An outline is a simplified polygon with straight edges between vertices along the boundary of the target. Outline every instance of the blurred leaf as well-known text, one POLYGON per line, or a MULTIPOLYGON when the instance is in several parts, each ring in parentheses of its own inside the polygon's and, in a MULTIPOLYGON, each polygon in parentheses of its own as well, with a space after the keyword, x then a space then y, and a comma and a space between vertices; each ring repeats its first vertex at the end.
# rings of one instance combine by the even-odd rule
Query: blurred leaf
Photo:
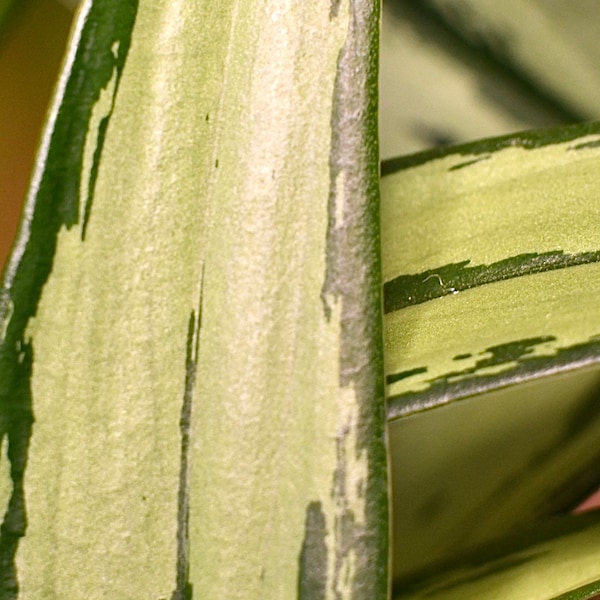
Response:
POLYGON ((551 102, 537 89, 489 56, 474 48, 457 35, 423 3, 410 0, 387 0, 384 4, 383 26, 381 43, 380 96, 380 129, 382 158, 388 158, 426 149, 436 145, 460 142, 502 134, 533 127, 544 127, 577 121, 578 115, 564 110, 551 102))
POLYGON ((395 600, 498 600, 587 600, 595 597, 600 590, 600 513, 586 515, 568 516, 553 520, 535 529, 527 529, 470 555, 460 557, 460 562, 446 569, 439 568, 417 581, 405 583, 395 596, 395 600))
POLYGON ((81 0, 58 0, 60 3, 69 9, 73 11, 76 9, 79 4, 81 4, 81 0))
POLYGON ((568 0, 505 0, 499 3, 492 0, 425 0, 428 5, 435 8, 448 24, 476 46, 491 51, 499 61, 511 67, 536 85, 541 92, 555 99, 579 115, 581 119, 600 118, 600 74, 597 66, 600 60, 600 22, 597 18, 598 3, 593 0, 579 0, 575 2, 568 0))

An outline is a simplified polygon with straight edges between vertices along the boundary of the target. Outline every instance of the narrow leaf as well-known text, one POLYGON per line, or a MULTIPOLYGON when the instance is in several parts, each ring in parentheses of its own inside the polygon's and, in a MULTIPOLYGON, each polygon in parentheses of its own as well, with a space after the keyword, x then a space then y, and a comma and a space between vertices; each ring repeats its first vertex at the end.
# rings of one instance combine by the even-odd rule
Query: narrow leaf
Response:
POLYGON ((479 49, 493 53, 497 60, 510 67, 535 86, 548 97, 554 99, 578 114, 580 119, 599 118, 598 105, 600 97, 600 80, 596 66, 600 53, 597 41, 600 30, 595 14, 598 5, 592 0, 582 0, 575 5, 567 0, 548 1, 536 0, 525 3, 515 0, 507 0, 501 4, 492 0, 427 0, 427 4, 437 12, 461 35, 479 49))
MULTIPOLYGON (((389 0, 384 3, 381 42, 380 91, 380 136, 382 158, 387 158, 416 152, 442 144, 457 143, 530 128, 555 126, 575 122, 580 115, 575 111, 570 111, 552 101, 534 85, 512 70, 503 66, 492 56, 486 55, 449 27, 444 20, 427 3, 420 0, 389 0)), ((532 20, 523 24, 530 29, 532 20)))
POLYGON ((569 516, 554 520, 534 530, 528 529, 470 555, 461 557, 460 562, 447 569, 439 568, 436 573, 431 573, 418 582, 406 583, 396 596, 394 600, 418 600, 422 599, 449 600, 474 600, 480 598, 495 600, 591 600, 598 594, 600 547, 597 542, 600 531, 600 513, 585 515, 569 516))
POLYGON ((395 578, 401 578, 466 549, 476 547, 517 526, 574 504, 599 481, 597 438, 600 433, 600 408, 597 401, 600 354, 600 309, 596 298, 600 279, 600 248, 597 237, 600 129, 594 124, 502 138, 421 154, 385 164, 382 185, 382 232, 387 386, 392 455, 396 545, 395 578))

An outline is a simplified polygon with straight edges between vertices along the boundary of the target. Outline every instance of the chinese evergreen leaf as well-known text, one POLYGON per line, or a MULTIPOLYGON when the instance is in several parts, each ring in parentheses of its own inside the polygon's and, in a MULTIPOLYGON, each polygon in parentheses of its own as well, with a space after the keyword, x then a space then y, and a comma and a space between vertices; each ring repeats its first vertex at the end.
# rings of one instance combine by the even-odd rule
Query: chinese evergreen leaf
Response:
POLYGON ((600 406, 598 399, 600 348, 600 306, 596 298, 600 283, 600 249, 597 233, 599 214, 597 169, 600 159, 600 128, 594 124, 505 137, 412 156, 384 163, 382 186, 382 245, 383 253, 385 358, 393 474, 395 578, 400 581, 546 515, 572 507, 600 480, 599 464, 600 406))
POLYGON ((8 455, 2 459, 6 513, 0 539, 3 581, 0 598, 44 599, 111 598, 384 599, 387 594, 388 519, 380 318, 378 166, 376 108, 378 6, 370 0, 287 2, 87 0, 81 6, 41 147, 17 243, 4 275, 0 319, 0 421, 8 455))

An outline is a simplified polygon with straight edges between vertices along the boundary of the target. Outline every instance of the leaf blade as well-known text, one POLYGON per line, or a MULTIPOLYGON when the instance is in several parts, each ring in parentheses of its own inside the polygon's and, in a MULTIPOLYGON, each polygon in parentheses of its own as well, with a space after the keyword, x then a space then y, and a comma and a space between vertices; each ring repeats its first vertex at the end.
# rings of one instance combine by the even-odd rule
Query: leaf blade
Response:
MULTIPOLYGON (((36 346, 32 384, 36 420, 27 473, 29 529, 19 548, 21 586, 25 596, 59 597, 150 594, 183 598, 191 588, 200 596, 293 597, 303 580, 299 569, 307 547, 320 554, 323 544, 310 542, 314 514, 326 516, 326 529, 317 527, 317 537, 326 535, 327 567, 313 574, 332 592, 355 598, 385 597, 387 590, 387 499, 379 325, 378 174, 375 113, 377 7, 368 2, 296 8, 272 2, 214 4, 177 2, 139 4, 122 79, 116 82, 114 58, 124 48, 112 38, 103 48, 110 64, 76 64, 62 87, 96 77, 97 86, 80 114, 76 89, 57 101, 58 113, 68 99, 81 119, 63 145, 49 132, 42 152, 56 150, 55 160, 42 159, 38 179, 49 173, 70 190, 64 209, 52 206, 47 213, 54 224, 44 245, 27 236, 27 221, 5 283, 8 348, 16 349, 15 335, 36 346), (25 302, 31 284, 17 274, 29 251, 40 253, 43 276, 25 302), (298 163, 298 148, 313 150, 298 163)), ((84 5, 79 28, 121 23, 122 18, 107 18, 106 7, 132 7, 131 3, 98 0, 84 5)), ((82 36, 78 52, 93 61, 101 35, 82 36)), ((35 179, 29 216, 40 217, 35 179)))

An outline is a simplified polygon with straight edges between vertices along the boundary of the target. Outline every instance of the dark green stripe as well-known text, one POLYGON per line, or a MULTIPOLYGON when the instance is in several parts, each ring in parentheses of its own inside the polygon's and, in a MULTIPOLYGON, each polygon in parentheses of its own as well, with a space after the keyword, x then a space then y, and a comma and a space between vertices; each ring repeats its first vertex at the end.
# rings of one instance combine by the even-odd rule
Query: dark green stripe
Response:
POLYGON ((35 315, 43 287, 51 271, 59 231, 63 226, 68 229, 78 222, 80 202, 80 182, 87 129, 94 105, 112 77, 116 66, 118 79, 123 71, 137 9, 137 0, 95 0, 83 28, 80 42, 66 86, 62 103, 58 111, 47 154, 44 160, 45 167, 36 193, 34 210, 30 221, 22 226, 21 234, 3 277, 0 295, 0 321, 6 317, 10 300, 15 306, 4 341, 0 346, 0 410, 5 408, 29 410, 12 389, 18 385, 16 373, 22 370, 17 367, 23 344, 28 343, 23 333, 30 318, 35 315), (116 59, 112 50, 119 44, 116 59))
POLYGON ((449 168, 448 170, 451 171, 459 170, 472 165, 489 159, 492 155, 486 155, 479 158, 474 159, 459 163, 449 168))
POLYGON ((579 144, 568 149, 572 150, 592 149, 595 148, 600 147, 600 140, 594 140, 596 141, 592 141, 579 144))
POLYGON ((570 591, 552 599, 553 600, 595 600, 600 599, 600 580, 596 581, 580 587, 575 590, 570 591))
POLYGON ((600 134, 600 122, 593 122, 546 129, 542 129, 507 135, 475 142, 446 147, 440 147, 411 155, 387 160, 381 163, 381 175, 385 176, 403 170, 421 165, 436 159, 454 155, 471 155, 490 154, 509 147, 520 147, 526 150, 540 148, 548 145, 562 143, 585 136, 600 134))
MULTIPOLYGON (((79 192, 87 129, 95 104, 117 68, 117 86, 125 64, 139 0, 95 0, 84 23, 78 48, 65 87, 63 99, 58 111, 44 163, 44 170, 35 195, 35 205, 31 219, 22 223, 20 234, 3 276, 0 294, 0 323, 12 312, 4 340, 0 340, 0 436, 7 435, 13 490, 0 532, 0 600, 15 598, 16 576, 14 561, 18 540, 25 532, 25 507, 21 488, 32 421, 32 401, 30 381, 34 358, 33 341, 24 334, 29 321, 36 313, 43 288, 51 272, 59 233, 62 227, 71 228, 78 220, 81 201, 79 192), (118 44, 117 57, 112 53, 118 44)), ((94 157, 95 164, 99 158, 97 153, 94 157)))
POLYGON ((351 0, 346 41, 338 56, 331 115, 331 143, 329 161, 330 185, 325 260, 326 271, 321 294, 325 319, 330 320, 334 305, 340 306, 339 388, 353 388, 358 411, 354 451, 367 454, 369 469, 362 490, 365 506, 364 522, 356 520, 348 503, 346 487, 337 483, 346 478, 346 446, 340 442, 350 434, 350 430, 342 432, 337 440, 339 451, 333 476, 334 486, 331 495, 336 505, 337 522, 333 524, 332 541, 336 558, 332 566, 330 587, 335 590, 345 575, 341 567, 344 560, 355 551, 361 558, 351 578, 352 598, 358 600, 382 600, 388 597, 388 525, 387 454, 385 444, 385 413, 381 303, 381 275, 379 195, 379 166, 377 128, 377 88, 379 4, 366 0, 351 0), (343 189, 339 195, 339 177, 343 174, 343 189), (338 220, 340 204, 344 213, 338 220))
POLYGON ((299 559, 298 581, 297 600, 325 600, 327 588, 328 565, 326 539, 327 534, 326 519, 320 502, 316 501, 309 503, 306 509, 305 524, 305 532, 299 559))
POLYGON ((421 374, 427 372, 427 367, 419 367, 409 370, 400 372, 392 375, 388 375, 386 378, 386 383, 389 385, 396 382, 410 377, 416 375, 421 374))
POLYGON ((600 251, 593 251, 574 254, 566 254, 561 249, 542 253, 525 253, 486 265, 469 266, 470 259, 411 275, 401 275, 384 283, 384 312, 389 313, 413 305, 483 285, 512 278, 559 269, 600 262, 600 251))
POLYGON ((189 490, 190 440, 192 413, 192 403, 196 380, 199 353, 200 335, 202 324, 202 308, 204 269, 202 273, 200 296, 197 315, 192 309, 189 320, 186 349, 185 370, 185 385, 180 420, 181 445, 178 499, 176 578, 176 586, 171 596, 171 600, 193 600, 193 586, 190 580, 190 544, 189 527, 190 505, 189 490))
MULTIPOLYGON (((492 354, 477 361, 473 367, 466 368, 461 371, 454 371, 447 374, 440 378, 430 380, 434 383, 443 380, 448 381, 454 378, 462 378, 477 373, 477 371, 491 367, 518 361, 532 352, 533 348, 537 345, 556 340, 555 336, 544 336, 533 338, 525 339, 486 348, 481 354, 487 355, 492 354)), ((425 373, 429 370, 424 366, 386 376, 386 383, 389 385, 398 381, 417 375, 425 373)), ((463 355, 457 355, 462 359, 472 356, 472 354, 465 354, 463 355)))
POLYGON ((93 160, 88 183, 88 191, 84 209, 81 230, 81 240, 85 242, 85 237, 91 213, 99 167, 107 129, 113 112, 116 98, 116 89, 113 98, 111 108, 109 114, 102 119, 99 125, 95 150, 93 156, 93 160))
POLYGON ((459 371, 450 372, 427 381, 428 387, 419 391, 411 391, 389 397, 387 415, 389 420, 447 403, 454 400, 478 394, 535 378, 600 363, 600 335, 593 336, 585 342, 558 349, 550 356, 529 356, 536 345, 556 340, 550 335, 516 341, 487 348, 481 354, 492 353, 491 357, 483 358, 476 362, 475 366, 459 371), (477 374, 487 368, 517 362, 514 366, 500 372, 491 374, 477 374))

